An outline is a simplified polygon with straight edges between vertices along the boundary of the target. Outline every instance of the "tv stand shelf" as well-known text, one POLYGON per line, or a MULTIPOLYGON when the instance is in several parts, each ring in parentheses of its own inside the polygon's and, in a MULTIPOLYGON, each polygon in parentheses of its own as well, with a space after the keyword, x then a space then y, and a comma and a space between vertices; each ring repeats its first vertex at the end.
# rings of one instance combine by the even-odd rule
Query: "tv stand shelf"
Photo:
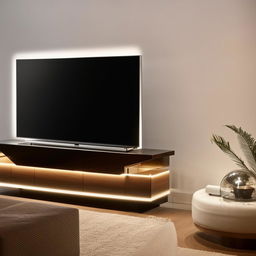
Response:
POLYGON ((0 158, 0 186, 15 187, 25 189, 77 195, 88 197, 103 198, 109 199, 153 203, 161 203, 165 201, 169 192, 169 156, 174 155, 174 151, 147 149, 141 149, 128 152, 120 152, 65 148, 22 144, 16 140, 14 141, 0 141, 0 151, 5 155, 0 158))
POLYGON ((71 148, 35 145, 29 145, 22 143, 19 141, 0 141, 0 151, 4 153, 11 161, 18 165, 62 169, 91 172, 95 172, 116 174, 120 174, 124 172, 124 167, 156 159, 162 159, 174 154, 174 151, 170 151, 149 149, 140 149, 127 152, 105 151, 71 148))

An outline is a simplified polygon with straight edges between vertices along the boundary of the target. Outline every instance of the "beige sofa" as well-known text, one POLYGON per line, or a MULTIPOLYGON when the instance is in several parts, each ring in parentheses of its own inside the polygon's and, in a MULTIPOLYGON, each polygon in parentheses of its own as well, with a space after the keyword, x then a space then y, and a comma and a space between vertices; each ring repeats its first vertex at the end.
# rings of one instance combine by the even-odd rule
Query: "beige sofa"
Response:
POLYGON ((77 209, 39 203, 16 200, 12 200, 4 196, 0 196, 0 255, 3 256, 71 256, 79 256, 79 215, 77 209))

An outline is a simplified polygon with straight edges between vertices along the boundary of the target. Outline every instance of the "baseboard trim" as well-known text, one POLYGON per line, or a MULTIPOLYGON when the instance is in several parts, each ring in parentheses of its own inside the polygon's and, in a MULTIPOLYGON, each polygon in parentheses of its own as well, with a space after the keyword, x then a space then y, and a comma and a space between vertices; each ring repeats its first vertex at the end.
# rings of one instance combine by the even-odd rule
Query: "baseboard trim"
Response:
POLYGON ((172 203, 168 202, 160 205, 162 206, 160 207, 167 208, 177 209, 184 210, 191 210, 191 204, 172 203))
POLYGON ((170 194, 168 197, 168 202, 164 204, 160 205, 163 207, 170 208, 187 210, 191 210, 192 196, 194 194, 190 193, 181 191, 176 189, 172 189, 170 194))

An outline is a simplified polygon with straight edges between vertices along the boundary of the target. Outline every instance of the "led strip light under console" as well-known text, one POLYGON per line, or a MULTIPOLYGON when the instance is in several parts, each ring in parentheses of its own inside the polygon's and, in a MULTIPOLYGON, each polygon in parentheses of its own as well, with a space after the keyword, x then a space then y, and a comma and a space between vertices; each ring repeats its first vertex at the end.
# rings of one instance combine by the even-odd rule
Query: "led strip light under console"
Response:
POLYGON ((1 182, 0 186, 12 188, 26 189, 29 190, 46 192, 57 193, 73 195, 84 196, 99 198, 115 199, 120 200, 134 201, 147 202, 152 202, 165 196, 167 196, 170 194, 170 190, 165 191, 154 196, 149 198, 144 197, 128 196, 110 194, 96 193, 88 192, 84 192, 69 190, 56 189, 52 188, 47 188, 35 186, 16 184, 5 183, 1 182))
MULTIPOLYGON (((147 174, 131 173, 123 173, 119 175, 115 174, 102 173, 96 172, 92 172, 80 171, 72 170, 73 173, 89 174, 99 176, 105 177, 104 176, 116 177, 119 176, 124 176, 128 177, 130 176, 132 177, 151 178, 149 179, 154 178, 164 175, 169 174, 170 172, 169 170, 165 170, 159 173, 154 174, 150 174, 146 175, 147 174)), ((7 166, 11 167, 15 166, 19 168, 20 167, 34 169, 34 167, 28 166, 16 165, 12 163, 1 163, 0 161, 0 167, 3 166, 7 166)), ((61 169, 57 169, 40 167, 36 167, 36 169, 41 170, 53 170, 56 172, 70 172, 69 170, 61 169)))

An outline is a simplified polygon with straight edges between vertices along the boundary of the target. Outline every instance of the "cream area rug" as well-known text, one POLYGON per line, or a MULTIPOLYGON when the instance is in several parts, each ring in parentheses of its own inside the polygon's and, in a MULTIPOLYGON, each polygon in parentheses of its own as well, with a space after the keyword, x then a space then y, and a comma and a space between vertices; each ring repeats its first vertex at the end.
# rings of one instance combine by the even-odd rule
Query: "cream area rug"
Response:
POLYGON ((175 228, 172 222, 166 219, 153 217, 137 217, 91 211, 79 210, 80 220, 80 255, 83 256, 158 256, 172 256, 176 255, 177 245, 177 240, 175 228))
POLYGON ((123 215, 91 211, 83 210, 79 210, 80 220, 80 256, 176 256, 201 256, 205 255, 210 256, 223 256, 224 254, 201 251, 177 247, 177 240, 176 231, 173 223, 167 219, 154 217, 138 217, 123 215))

